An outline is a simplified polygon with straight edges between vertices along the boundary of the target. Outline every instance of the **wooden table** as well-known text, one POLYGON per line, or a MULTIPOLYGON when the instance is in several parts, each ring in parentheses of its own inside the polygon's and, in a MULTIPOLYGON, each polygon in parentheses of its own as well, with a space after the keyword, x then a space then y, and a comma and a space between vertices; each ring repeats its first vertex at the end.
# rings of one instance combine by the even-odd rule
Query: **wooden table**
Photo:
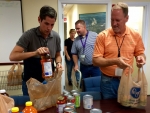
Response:
MULTIPOLYGON (((95 101, 93 101, 93 106, 94 108, 98 108, 102 110, 102 113, 150 113, 150 96, 148 96, 147 105, 146 107, 139 108, 135 108, 125 107, 121 106, 118 102, 117 104, 117 99, 99 100, 95 101)), ((90 113, 90 110, 87 110, 83 108, 83 104, 81 101, 81 105, 80 108, 77 108, 77 113, 90 113)), ((56 113, 56 107, 52 107, 44 111, 38 112, 39 113, 56 113)), ((24 107, 25 106, 19 106, 20 110, 21 111, 24 107)))

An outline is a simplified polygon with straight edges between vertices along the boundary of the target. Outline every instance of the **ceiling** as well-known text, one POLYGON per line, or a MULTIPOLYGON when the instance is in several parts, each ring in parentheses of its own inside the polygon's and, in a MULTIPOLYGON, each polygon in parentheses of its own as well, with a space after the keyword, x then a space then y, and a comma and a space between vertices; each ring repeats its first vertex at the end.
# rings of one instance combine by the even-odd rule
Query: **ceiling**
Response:
POLYGON ((68 12, 72 7, 74 4, 63 4, 63 12, 64 16, 66 16, 68 12))

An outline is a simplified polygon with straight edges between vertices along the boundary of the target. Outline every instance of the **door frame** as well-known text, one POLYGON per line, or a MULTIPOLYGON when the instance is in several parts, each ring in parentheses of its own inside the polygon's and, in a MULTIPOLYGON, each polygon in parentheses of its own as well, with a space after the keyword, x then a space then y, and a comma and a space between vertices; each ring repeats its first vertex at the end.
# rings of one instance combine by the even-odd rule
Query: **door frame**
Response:
MULTIPOLYGON (((65 67, 64 56, 64 37, 63 39, 64 35, 64 27, 63 12, 63 4, 97 4, 95 5, 100 4, 105 4, 107 5, 106 18, 106 28, 110 27, 110 18, 111 14, 110 16, 111 6, 111 0, 58 0, 58 29, 60 37, 62 37, 61 40, 61 44, 62 52, 61 50, 62 60, 62 66, 65 67)), ((64 71, 62 75, 62 89, 66 88, 65 87, 65 68, 64 71)))

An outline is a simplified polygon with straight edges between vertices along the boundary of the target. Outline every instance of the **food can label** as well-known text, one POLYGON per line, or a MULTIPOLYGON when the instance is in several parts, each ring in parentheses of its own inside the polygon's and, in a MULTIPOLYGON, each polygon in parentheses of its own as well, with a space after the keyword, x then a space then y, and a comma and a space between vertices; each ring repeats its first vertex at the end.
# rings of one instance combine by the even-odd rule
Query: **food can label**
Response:
POLYGON ((51 62, 45 62, 44 65, 44 72, 45 76, 52 76, 52 69, 51 62))
POLYGON ((80 107, 80 95, 74 95, 75 97, 75 107, 80 107))
POLYGON ((83 98, 83 103, 84 109, 92 109, 93 103, 93 98, 85 98, 84 100, 83 98))

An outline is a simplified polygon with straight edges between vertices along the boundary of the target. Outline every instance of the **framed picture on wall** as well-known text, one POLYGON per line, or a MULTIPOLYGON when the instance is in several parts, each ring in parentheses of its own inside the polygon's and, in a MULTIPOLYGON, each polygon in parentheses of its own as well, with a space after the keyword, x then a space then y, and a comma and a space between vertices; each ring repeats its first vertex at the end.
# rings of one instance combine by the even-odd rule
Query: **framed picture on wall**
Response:
POLYGON ((106 12, 99 12, 97 13, 93 13, 79 14, 79 19, 84 20, 86 24, 87 30, 97 32, 95 33, 99 33, 105 29, 106 25, 106 12))

